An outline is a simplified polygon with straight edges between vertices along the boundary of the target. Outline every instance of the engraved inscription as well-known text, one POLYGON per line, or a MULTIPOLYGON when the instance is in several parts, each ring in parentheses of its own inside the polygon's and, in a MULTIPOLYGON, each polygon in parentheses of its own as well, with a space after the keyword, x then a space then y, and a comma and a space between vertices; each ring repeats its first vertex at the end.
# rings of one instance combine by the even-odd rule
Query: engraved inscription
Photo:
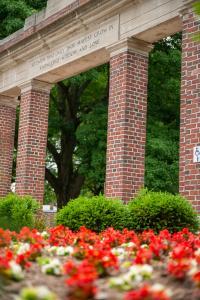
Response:
POLYGON ((117 29, 117 21, 112 24, 108 24, 102 25, 99 29, 80 38, 67 44, 62 46, 58 49, 51 50, 48 54, 38 57, 40 58, 34 59, 31 63, 31 67, 40 71, 45 71, 51 68, 74 59, 75 58, 83 56, 95 50, 105 46, 114 38, 116 41, 117 29))

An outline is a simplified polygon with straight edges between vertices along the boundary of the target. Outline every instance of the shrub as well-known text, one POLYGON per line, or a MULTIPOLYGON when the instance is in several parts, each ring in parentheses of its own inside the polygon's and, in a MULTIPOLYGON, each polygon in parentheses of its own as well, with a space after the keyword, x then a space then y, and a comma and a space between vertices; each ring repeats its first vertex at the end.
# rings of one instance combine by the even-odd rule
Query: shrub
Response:
POLYGON ((20 197, 20 196, 14 194, 10 194, 4 198, 0 198, 0 227, 4 229, 8 229, 18 231, 23 227, 25 226, 33 228, 35 220, 34 215, 36 212, 38 208, 38 203, 29 196, 20 197))
POLYGON ((104 196, 94 196, 90 198, 84 197, 80 197, 74 200, 72 200, 63 208, 58 212, 57 217, 57 223, 62 224, 66 226, 75 231, 79 229, 81 225, 84 226, 94 231, 99 232, 104 230, 109 227, 112 227, 116 229, 123 229, 125 220, 126 219, 127 209, 119 200, 106 199, 104 196))
POLYGON ((147 190, 143 190, 137 197, 128 204, 129 214, 128 228, 133 229, 137 231, 142 231, 146 229, 152 229, 157 232, 163 229, 167 229, 171 232, 175 232, 180 230, 186 227, 193 231, 197 231, 199 227, 199 223, 197 214, 192 207, 192 205, 184 198, 179 195, 173 195, 168 193, 156 192, 148 192, 147 190))

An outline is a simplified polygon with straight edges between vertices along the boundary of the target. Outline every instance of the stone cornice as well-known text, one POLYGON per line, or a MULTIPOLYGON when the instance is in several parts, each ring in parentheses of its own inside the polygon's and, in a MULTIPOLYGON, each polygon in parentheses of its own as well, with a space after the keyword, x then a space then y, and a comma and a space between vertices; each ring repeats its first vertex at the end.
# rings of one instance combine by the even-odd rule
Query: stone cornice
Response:
POLYGON ((25 82, 18 87, 21 89, 21 93, 23 93, 33 90, 44 92, 50 93, 52 86, 52 84, 47 82, 40 81, 35 79, 31 79, 33 80, 30 80, 26 82, 25 82))
POLYGON ((30 27, 26 36, 21 40, 13 41, 17 43, 7 45, 7 49, 4 48, 0 54, 0 93, 11 96, 15 96, 19 91, 19 86, 29 80, 36 79, 42 82, 49 82, 54 83, 66 78, 76 75, 98 65, 108 62, 110 58, 110 54, 122 51, 126 49, 145 55, 151 50, 151 44, 160 39, 181 30, 182 23, 179 17, 180 10, 191 1, 179 0, 102 0, 81 0, 82 6, 75 8, 66 14, 65 9, 60 11, 51 20, 52 16, 35 26, 30 27))
POLYGON ((17 96, 15 99, 15 97, 11 97, 4 95, 0 94, 0 105, 7 106, 13 108, 15 108, 16 110, 16 108, 19 103, 17 96))
POLYGON ((127 38, 129 39, 125 39, 106 48, 110 52, 110 56, 112 57, 121 53, 128 50, 137 53, 147 56, 152 49, 153 47, 153 45, 144 41, 134 38, 127 38))
MULTIPOLYGON (((4 44, 1 40, 2 45, 0 45, 0 56, 2 52, 4 57, 6 52, 9 56, 14 54, 20 58, 18 59, 22 59, 24 55, 28 55, 32 51, 36 50, 43 47, 48 47, 48 44, 54 43, 60 36, 69 36, 71 32, 74 34, 75 32, 80 31, 85 28, 91 24, 95 24, 100 19, 103 17, 105 18, 116 12, 127 5, 139 0, 121 0, 117 1, 113 0, 88 0, 84 5, 77 6, 63 14, 63 10, 64 10, 65 12, 66 8, 57 13, 57 17, 55 18, 51 16, 38 24, 29 28, 25 31, 22 29, 12 35, 13 39, 6 41, 7 37, 4 44), (22 48, 26 49, 24 53, 18 53, 18 48, 22 49, 22 48), (66 30, 62 29, 66 26, 66 30)), ((69 5, 70 7, 73 3, 69 5)))

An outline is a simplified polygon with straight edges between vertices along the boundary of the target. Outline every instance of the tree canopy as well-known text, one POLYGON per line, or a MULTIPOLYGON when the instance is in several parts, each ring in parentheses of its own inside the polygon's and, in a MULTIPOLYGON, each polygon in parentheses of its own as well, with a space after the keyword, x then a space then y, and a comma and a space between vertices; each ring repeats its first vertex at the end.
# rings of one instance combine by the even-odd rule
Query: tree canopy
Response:
POLYGON ((0 39, 1 39, 7 36, 16 31, 22 27, 23 27, 25 18, 26 18, 38 10, 42 9, 46 4, 47 0, 0 0, 0 18, 1 22, 0 27, 0 39))

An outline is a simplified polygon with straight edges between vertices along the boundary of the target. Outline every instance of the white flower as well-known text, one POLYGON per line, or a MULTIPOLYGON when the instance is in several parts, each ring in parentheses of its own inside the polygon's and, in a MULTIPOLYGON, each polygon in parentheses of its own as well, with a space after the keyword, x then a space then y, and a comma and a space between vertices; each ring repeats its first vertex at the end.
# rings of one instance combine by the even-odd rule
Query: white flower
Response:
POLYGON ((111 285, 116 286, 120 286, 124 284, 124 279, 121 277, 113 277, 115 278, 111 278, 110 281, 110 285, 113 286, 111 285))
POLYGON ((74 252, 74 248, 71 246, 65 246, 67 247, 59 246, 46 246, 45 249, 48 253, 53 254, 60 256, 70 255, 74 252))
POLYGON ((57 247, 56 252, 57 255, 59 256, 70 255, 72 254, 74 250, 73 247, 69 246, 65 247, 61 246, 59 247, 57 247))
POLYGON ((114 255, 117 256, 120 261, 123 261, 126 257, 127 253, 124 248, 120 247, 118 248, 114 248, 111 250, 114 255))
POLYGON ((152 289, 152 291, 156 292, 160 292, 165 290, 165 288, 162 284, 158 283, 157 283, 153 285, 151 289, 152 289))
POLYGON ((44 238, 48 238, 49 236, 48 232, 47 231, 43 231, 41 234, 42 237, 44 238))
POLYGON ((58 247, 56 250, 56 254, 59 256, 64 256, 65 254, 65 247, 61 246, 62 247, 58 247))
POLYGON ((151 288, 152 291, 157 292, 163 292, 161 291, 165 292, 166 295, 170 297, 172 296, 172 294, 171 290, 167 289, 166 288, 166 287, 159 283, 155 283, 157 284, 154 284, 151 288))
POLYGON ((25 253, 30 250, 30 244, 28 243, 21 243, 19 246, 18 251, 17 249, 17 254, 20 255, 25 253))
POLYGON ((30 286, 30 287, 23 288, 20 293, 20 297, 18 298, 17 296, 16 300, 34 299, 41 300, 55 300, 57 299, 55 294, 50 291, 46 286, 42 286, 34 287, 30 286))
POLYGON ((153 272, 153 267, 151 265, 145 264, 143 265, 135 265, 131 266, 129 272, 133 277, 139 274, 143 276, 144 277, 151 277, 151 276, 153 272))
POLYGON ((14 261, 10 261, 9 263, 11 275, 14 279, 19 280, 20 280, 24 278, 24 274, 22 269, 21 266, 14 261))
POLYGON ((153 272, 153 267, 151 265, 145 264, 143 265, 141 265, 141 273, 144 275, 151 276, 153 272))
POLYGON ((196 260, 195 259, 191 259, 190 262, 190 269, 188 273, 188 275, 193 276, 197 271, 198 273, 198 264, 196 260))
POLYGON ((120 246, 125 247, 134 247, 137 245, 133 242, 127 242, 129 243, 124 243, 120 246))
POLYGON ((41 267, 41 271, 46 274, 59 275, 63 274, 62 273, 62 267, 60 262, 59 259, 55 258, 51 260, 46 264, 41 267))
POLYGON ((50 292, 51 293, 49 289, 45 286, 39 286, 41 287, 37 287, 37 294, 38 298, 43 299, 49 297, 50 292))
POLYGON ((57 247, 55 246, 49 246, 49 245, 45 247, 45 250, 50 253, 55 253, 57 249, 57 247))
POLYGON ((73 254, 74 250, 75 249, 71 246, 66 246, 68 247, 65 247, 66 254, 70 255, 73 254))
POLYGON ((200 256, 200 248, 198 248, 195 252, 195 256, 200 256))
POLYGON ((119 248, 121 247, 117 248, 113 248, 111 251, 114 255, 119 256, 124 255, 126 253, 124 249, 125 248, 119 248))
POLYGON ((135 265, 131 266, 128 272, 118 277, 113 278, 108 282, 110 282, 110 286, 114 286, 120 288, 124 290, 128 290, 139 285, 146 277, 150 278, 153 272, 153 269, 151 265, 150 265, 144 264, 146 265, 135 265))

